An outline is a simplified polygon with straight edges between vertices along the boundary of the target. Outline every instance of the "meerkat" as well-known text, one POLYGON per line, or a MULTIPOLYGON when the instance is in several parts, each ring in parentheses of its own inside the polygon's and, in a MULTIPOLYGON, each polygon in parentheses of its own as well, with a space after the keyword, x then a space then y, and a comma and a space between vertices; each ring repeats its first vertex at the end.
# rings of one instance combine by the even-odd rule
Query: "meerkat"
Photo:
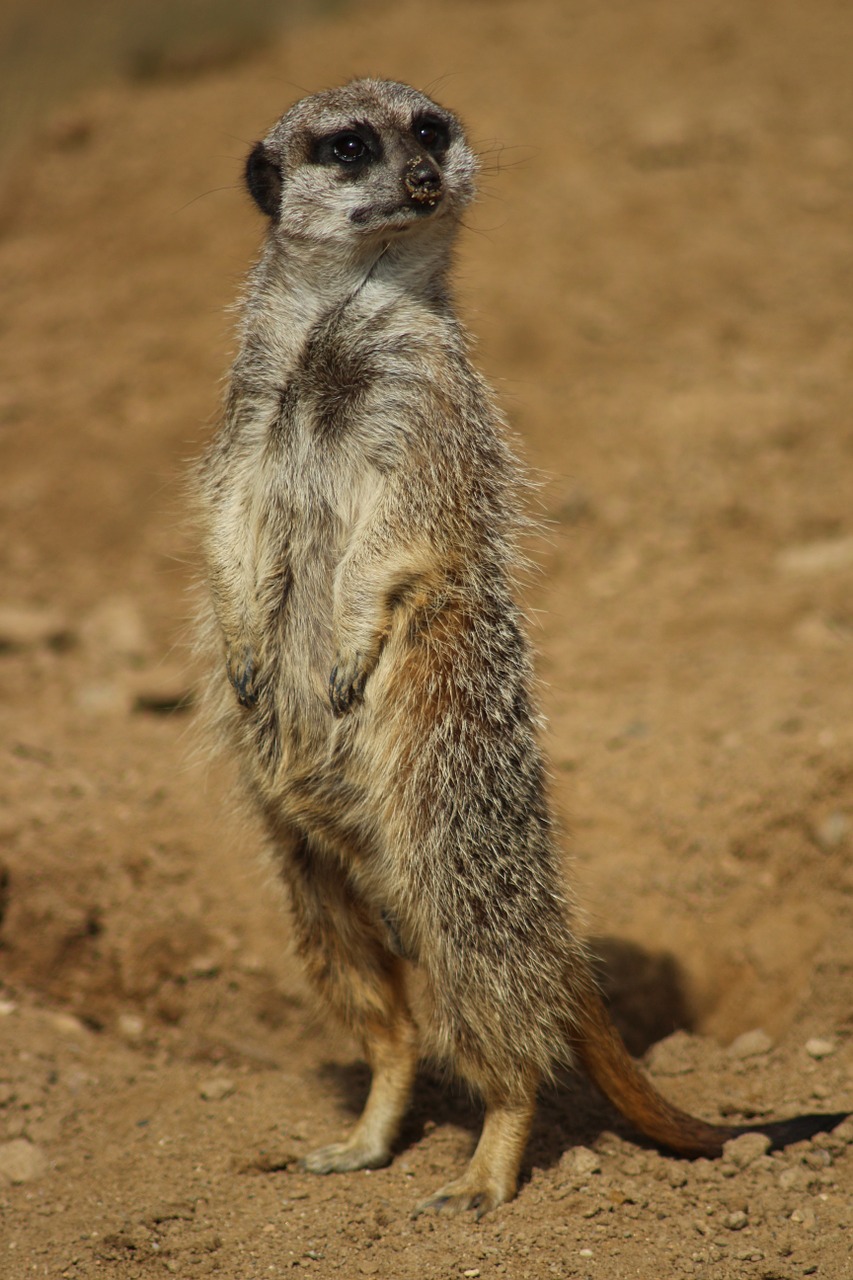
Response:
POLYGON ((466 1170, 416 1207, 484 1213, 514 1196, 539 1084, 562 1066, 579 1064, 640 1132, 677 1153, 713 1156, 740 1129, 708 1124, 678 1110, 660 1096, 629 1057, 601 1002, 556 849, 534 703, 531 653, 516 595, 524 478, 489 390, 471 362, 447 284, 454 239, 473 192, 477 163, 457 116, 405 84, 365 79, 307 97, 289 109, 247 158, 245 184, 269 223, 265 244, 245 290, 242 329, 221 424, 200 465, 199 482, 210 601, 209 646, 214 656, 211 701, 215 723, 234 745, 291 897, 298 950, 318 991, 360 1040, 373 1075, 364 1111, 349 1137, 306 1156, 303 1168, 320 1174, 388 1164, 422 1053, 450 1065, 486 1102, 482 1134, 466 1170), (412 973, 422 988, 417 1024, 409 992, 412 973))

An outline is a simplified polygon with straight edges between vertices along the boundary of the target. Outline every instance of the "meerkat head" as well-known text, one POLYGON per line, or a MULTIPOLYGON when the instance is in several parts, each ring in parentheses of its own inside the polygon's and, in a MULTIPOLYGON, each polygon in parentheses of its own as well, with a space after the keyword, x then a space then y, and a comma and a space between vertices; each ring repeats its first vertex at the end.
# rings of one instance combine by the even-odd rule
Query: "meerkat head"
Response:
POLYGON ((476 162, 457 117, 408 85, 365 78, 306 98, 295 104, 250 152, 245 169, 246 184, 257 205, 270 218, 274 234, 317 241, 348 243, 409 235, 416 229, 449 217, 455 222, 461 210, 473 197, 476 162))

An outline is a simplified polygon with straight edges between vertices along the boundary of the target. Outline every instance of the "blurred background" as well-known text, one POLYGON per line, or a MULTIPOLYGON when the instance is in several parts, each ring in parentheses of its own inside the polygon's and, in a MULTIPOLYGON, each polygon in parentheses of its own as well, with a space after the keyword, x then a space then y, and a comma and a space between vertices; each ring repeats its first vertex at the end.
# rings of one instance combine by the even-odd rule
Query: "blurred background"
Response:
POLYGON ((122 80, 141 81, 162 76, 184 77, 236 61, 301 18, 321 15, 340 7, 340 0, 243 0, 238 4, 224 0, 90 0, 36 0, 5 0, 0 9, 0 154, 4 154, 67 99, 93 86, 122 80))

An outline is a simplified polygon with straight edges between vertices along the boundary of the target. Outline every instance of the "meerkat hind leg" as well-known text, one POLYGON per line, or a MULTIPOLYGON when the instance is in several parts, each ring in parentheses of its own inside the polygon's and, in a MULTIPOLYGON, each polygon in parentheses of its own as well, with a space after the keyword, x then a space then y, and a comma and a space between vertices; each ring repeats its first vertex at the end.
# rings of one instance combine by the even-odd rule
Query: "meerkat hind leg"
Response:
POLYGON ((534 1087, 527 1095, 513 1100, 487 1103, 484 1125, 477 1147, 464 1173, 418 1204, 413 1217, 429 1209, 455 1214, 473 1208, 478 1219, 515 1195, 519 1170, 535 1109, 536 1091, 534 1087))
POLYGON ((368 1038, 368 1057, 373 1073, 369 1095, 360 1119, 347 1140, 322 1147, 308 1154, 300 1163, 306 1171, 321 1174, 382 1167, 390 1162, 392 1148, 409 1101, 418 1059, 415 1026, 407 1016, 401 1016, 392 1027, 375 1029, 368 1038))

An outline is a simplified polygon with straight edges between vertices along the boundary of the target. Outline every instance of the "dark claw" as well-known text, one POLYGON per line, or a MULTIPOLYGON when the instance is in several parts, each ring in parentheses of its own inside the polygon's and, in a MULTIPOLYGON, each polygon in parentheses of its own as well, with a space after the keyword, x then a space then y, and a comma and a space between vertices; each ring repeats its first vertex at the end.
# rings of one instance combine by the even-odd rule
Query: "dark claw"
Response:
POLYGON ((416 1206, 411 1213, 411 1218, 415 1219, 428 1210, 434 1210, 439 1213, 447 1204, 451 1198, 448 1196, 434 1196, 416 1206))
POLYGON ((246 708, 256 706, 258 695, 254 679, 255 675, 255 669, 251 654, 248 650, 244 650, 239 661, 235 662, 230 654, 227 663, 228 677, 235 691, 239 703, 246 708))
POLYGON ((333 668, 329 681, 329 696, 333 714, 339 718, 349 712, 353 706, 362 700, 367 677, 365 673, 359 672, 358 663, 358 655, 356 655, 356 662, 353 666, 355 675, 338 665, 333 668))

